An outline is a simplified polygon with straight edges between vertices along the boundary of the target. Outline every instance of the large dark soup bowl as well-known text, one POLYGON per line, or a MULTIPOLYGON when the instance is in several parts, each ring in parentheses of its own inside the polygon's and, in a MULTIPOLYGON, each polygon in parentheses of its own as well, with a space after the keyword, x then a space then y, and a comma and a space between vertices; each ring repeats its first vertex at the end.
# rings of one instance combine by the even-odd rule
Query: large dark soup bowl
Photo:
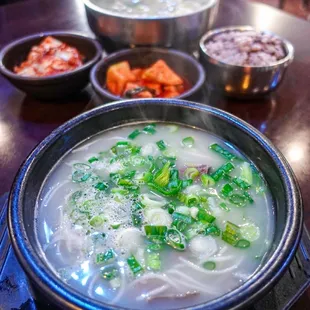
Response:
POLYGON ((104 130, 126 124, 148 121, 161 121, 174 122, 206 130, 219 136, 241 150, 244 154, 250 158, 263 173, 272 193, 275 217, 275 231, 270 249, 260 268, 251 278, 236 289, 216 299, 204 304, 195 305, 189 309, 193 310, 202 309, 238 309, 247 306, 267 293, 281 277, 293 258, 300 239, 302 220, 302 203, 299 189, 292 171, 284 157, 266 138, 250 125, 230 114, 208 106, 179 100, 147 99, 149 100, 122 101, 102 106, 78 116, 58 128, 36 147, 26 160, 20 169, 16 178, 10 195, 8 219, 10 235, 14 249, 19 261, 27 274, 31 282, 45 299, 62 309, 121 309, 117 307, 97 302, 80 294, 60 280, 51 270, 42 257, 38 243, 35 236, 35 212, 36 201, 45 178, 61 158, 74 147, 86 139, 104 130))

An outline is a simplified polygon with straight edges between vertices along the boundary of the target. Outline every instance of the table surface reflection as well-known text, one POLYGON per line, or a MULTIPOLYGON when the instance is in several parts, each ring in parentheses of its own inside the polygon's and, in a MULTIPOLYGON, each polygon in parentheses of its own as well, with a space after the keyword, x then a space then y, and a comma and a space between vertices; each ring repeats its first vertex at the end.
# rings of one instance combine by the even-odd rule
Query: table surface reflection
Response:
MULTIPOLYGON (((301 188, 304 204, 306 226, 310 229, 310 89, 310 23, 302 20, 263 4, 250 3, 245 0, 226 0, 221 2, 216 26, 241 25, 251 25, 259 29, 265 29, 276 33, 292 42, 295 48, 295 58, 282 84, 275 93, 265 98, 249 101, 241 101, 224 98, 211 92, 209 96, 209 103, 233 114, 250 123, 266 135, 283 153, 294 170, 301 188)), ((69 100, 53 102, 41 102, 33 99, 16 89, 2 77, 0 78, 0 195, 8 191, 19 167, 30 151, 55 128, 67 120, 98 103, 94 93, 90 87, 69 100)), ((78 0, 31 0, 24 2, 0 7, 0 47, 12 40, 33 33, 51 30, 75 30, 90 34, 90 30, 87 23, 82 1, 78 0)), ((294 309, 310 309, 310 290, 294 305, 294 309)))

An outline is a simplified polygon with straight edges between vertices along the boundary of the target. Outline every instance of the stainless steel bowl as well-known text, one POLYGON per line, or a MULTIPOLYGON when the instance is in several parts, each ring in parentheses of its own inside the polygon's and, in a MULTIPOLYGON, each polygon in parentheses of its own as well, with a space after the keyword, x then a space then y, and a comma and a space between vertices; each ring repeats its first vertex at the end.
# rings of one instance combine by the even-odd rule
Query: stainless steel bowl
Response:
POLYGON ((198 48, 200 37, 212 26, 217 14, 218 0, 209 0, 206 5, 202 6, 200 10, 187 15, 168 17, 132 17, 125 15, 117 14, 114 12, 101 8, 93 3, 92 0, 83 0, 89 25, 93 32, 100 38, 105 39, 109 39, 110 43, 122 46, 150 46, 173 47, 181 50, 192 51, 198 48))
POLYGON ((274 90, 278 87, 284 76, 287 68, 292 61, 294 56, 294 49, 291 43, 283 39, 278 37, 283 43, 283 47, 286 53, 285 57, 271 65, 262 67, 254 66, 241 66, 228 64, 220 61, 210 56, 207 51, 205 45, 207 42, 220 33, 231 31, 243 31, 254 30, 254 28, 249 26, 237 26, 233 27, 220 28, 210 31, 203 36, 200 41, 200 46, 199 50, 200 54, 200 60, 206 71, 206 78, 208 83, 211 88, 218 90, 229 96, 236 97, 251 98, 255 96, 266 94, 274 90))

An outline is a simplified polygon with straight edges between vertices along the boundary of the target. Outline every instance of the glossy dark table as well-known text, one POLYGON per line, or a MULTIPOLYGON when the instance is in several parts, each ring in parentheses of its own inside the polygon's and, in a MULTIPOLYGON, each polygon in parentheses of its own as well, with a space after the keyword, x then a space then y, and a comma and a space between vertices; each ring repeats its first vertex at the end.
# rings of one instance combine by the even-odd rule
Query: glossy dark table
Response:
MULTIPOLYGON (((296 49, 295 59, 288 71, 284 82, 275 93, 266 98, 249 101, 240 101, 223 98, 213 93, 209 95, 209 104, 233 113, 253 125, 270 138, 286 157, 294 170, 300 185, 304 201, 305 219, 306 225, 310 230, 310 40, 310 23, 299 19, 265 5, 249 3, 245 0, 222 0, 220 7, 219 14, 216 26, 239 25, 249 24, 259 29, 270 30, 291 41, 296 49)), ((98 103, 90 86, 80 94, 62 102, 40 102, 26 96, 12 86, 4 78, 0 78, 0 195, 9 190, 15 174, 23 161, 33 147, 51 132, 55 128, 70 118, 98 103)), ((62 29, 80 31, 90 34, 81 0, 31 0, 23 2, 0 7, 0 48, 10 41, 22 36, 36 32, 62 29)), ((310 290, 295 304, 294 309, 310 309, 310 290)))

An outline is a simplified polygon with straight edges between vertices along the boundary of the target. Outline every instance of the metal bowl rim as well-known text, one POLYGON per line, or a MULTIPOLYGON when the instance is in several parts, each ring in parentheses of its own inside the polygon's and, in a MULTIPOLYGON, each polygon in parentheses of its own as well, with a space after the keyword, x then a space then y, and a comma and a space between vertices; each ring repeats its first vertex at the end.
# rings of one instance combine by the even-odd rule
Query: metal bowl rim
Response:
POLYGON ((207 57, 208 60, 212 59, 212 63, 228 68, 238 68, 255 70, 272 70, 277 67, 284 64, 288 64, 292 62, 294 57, 294 48, 292 44, 287 40, 272 32, 266 30, 262 31, 263 30, 257 30, 253 27, 248 25, 244 25, 240 26, 236 26, 222 27, 211 30, 204 34, 200 40, 199 44, 199 48, 203 55, 207 57), (233 31, 233 30, 237 31, 241 31, 252 30, 269 34, 281 40, 285 48, 287 55, 283 58, 275 62, 268 66, 246 66, 229 64, 221 61, 209 55, 205 46, 206 41, 215 35, 225 32, 229 31, 233 31))
POLYGON ((107 10, 96 5, 90 0, 82 0, 86 8, 87 8, 98 13, 103 14, 108 16, 122 19, 126 20, 130 20, 145 21, 145 22, 152 21, 170 20, 185 17, 187 17, 198 14, 204 11, 204 10, 211 9, 216 6, 219 2, 219 0, 208 0, 211 2, 200 9, 193 12, 187 13, 189 14, 170 16, 162 16, 164 17, 156 16, 155 17, 149 16, 151 17, 139 16, 131 17, 128 15, 116 14, 115 12, 107 10))

